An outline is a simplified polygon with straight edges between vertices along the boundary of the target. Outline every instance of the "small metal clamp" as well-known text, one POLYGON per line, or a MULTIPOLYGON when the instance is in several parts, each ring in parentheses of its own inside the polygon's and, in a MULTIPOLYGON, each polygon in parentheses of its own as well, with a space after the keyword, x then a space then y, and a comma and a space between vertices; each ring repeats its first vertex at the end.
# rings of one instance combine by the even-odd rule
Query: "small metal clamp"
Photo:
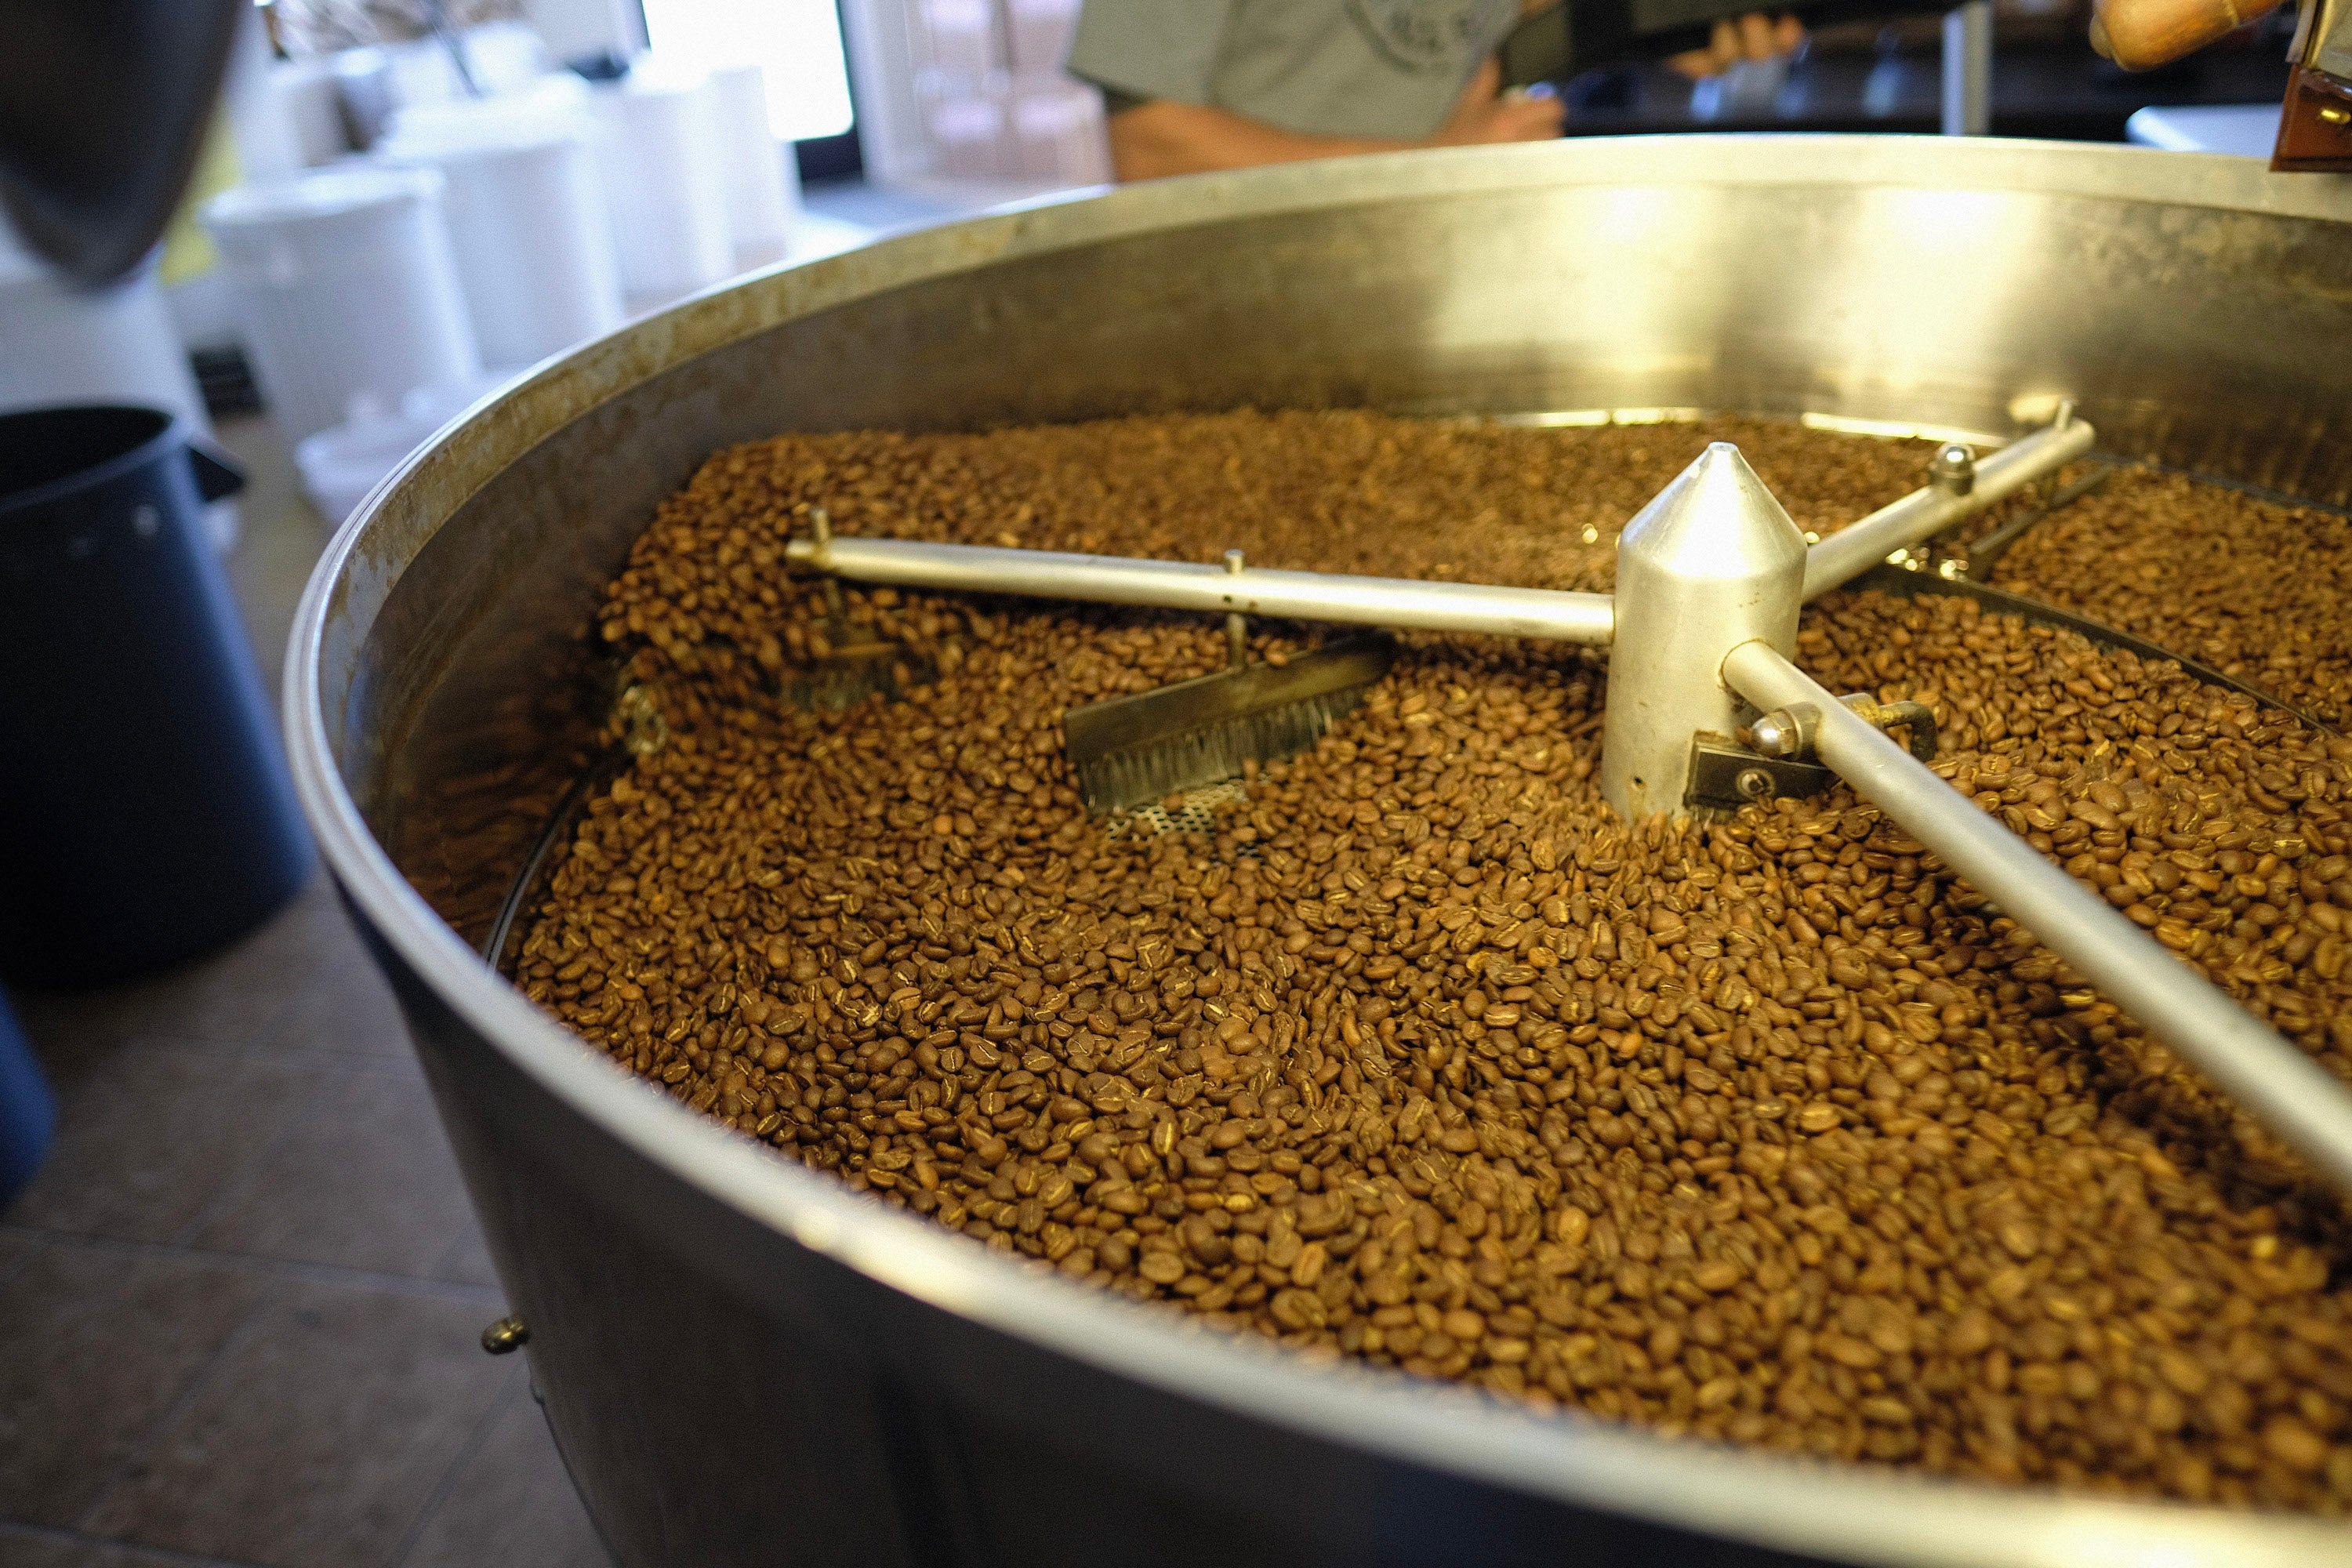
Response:
MULTIPOLYGON (((1785 760, 1810 760, 1815 750, 1822 716, 1812 703, 1797 703, 1762 714, 1748 728, 1748 737, 1755 750, 1763 756, 1785 760)), ((1839 700, 1861 720, 1882 731, 1900 726, 1908 730, 1910 752, 1920 762, 1932 761, 1938 751, 1938 733, 1934 713, 1924 704, 1910 700, 1882 703, 1865 694, 1850 694, 1839 700)))

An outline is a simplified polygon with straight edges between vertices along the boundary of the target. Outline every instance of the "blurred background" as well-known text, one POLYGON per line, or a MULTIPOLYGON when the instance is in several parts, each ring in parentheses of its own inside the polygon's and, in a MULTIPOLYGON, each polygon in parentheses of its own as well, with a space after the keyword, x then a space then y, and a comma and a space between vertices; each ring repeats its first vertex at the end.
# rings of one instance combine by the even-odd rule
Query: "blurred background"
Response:
MULTIPOLYGON (((1079 0, 261 0, 237 41, 227 89, 184 210, 155 260, 127 281, 95 292, 57 280, 0 234, 0 409, 101 396, 163 404, 197 421, 262 409, 297 455, 306 491, 334 522, 433 427, 515 371, 746 268, 835 253, 887 232, 1109 178, 1100 94, 1063 72, 1079 0)), ((2267 152, 2286 77, 2287 11, 2161 71, 2130 76, 2094 54, 2084 40, 2088 0, 1998 0, 1990 100, 1991 133, 2267 152)), ((1939 123, 1943 27, 1927 16, 1818 30, 1796 54, 1694 84, 1661 65, 1596 71, 1564 84, 1568 133, 1580 136, 1688 129, 1930 132, 1939 123)), ((226 544, 236 515, 224 506, 215 520, 226 544)))

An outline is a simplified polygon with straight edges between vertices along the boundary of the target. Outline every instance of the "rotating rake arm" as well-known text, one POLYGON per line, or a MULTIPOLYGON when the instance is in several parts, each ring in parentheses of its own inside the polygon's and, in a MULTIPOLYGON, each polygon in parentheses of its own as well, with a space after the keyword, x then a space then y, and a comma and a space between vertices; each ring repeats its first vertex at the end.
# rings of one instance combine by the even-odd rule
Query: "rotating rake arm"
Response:
POLYGON ((1762 641, 1749 641, 1732 648, 1722 665, 1725 681, 1748 700, 1766 710, 1809 704, 1820 712, 1814 746, 1822 762, 2034 935, 2305 1158, 2340 1191, 2352 1192, 2352 1091, 2082 884, 1965 799, 1946 782, 1762 641))
POLYGON ((862 583, 948 592, 971 592, 1401 628, 1480 633, 1598 645, 1611 642, 1614 623, 1612 598, 1605 595, 1241 567, 919 542, 833 537, 790 542, 786 556, 794 563, 862 583))
POLYGON ((1902 550, 1918 545, 2090 451, 2096 436, 2092 426, 2063 413, 2053 424, 2012 442, 1935 483, 1909 494, 1812 545, 1808 552, 1802 594, 1807 602, 1839 586, 1902 550))
MULTIPOLYGON (((788 560, 838 579, 941 592, 976 592, 1213 613, 1283 616, 1329 623, 1522 637, 1601 646, 1612 643, 1617 621, 1612 597, 1607 595, 1215 565, 910 541, 835 537, 822 526, 788 544, 788 560)), ((1958 460, 1940 466, 1938 479, 1812 545, 1806 554, 1802 595, 1810 601, 1896 552, 1925 542, 2087 452, 2095 437, 2091 426, 2063 414, 2056 422, 1977 461, 1957 447, 1958 460)))

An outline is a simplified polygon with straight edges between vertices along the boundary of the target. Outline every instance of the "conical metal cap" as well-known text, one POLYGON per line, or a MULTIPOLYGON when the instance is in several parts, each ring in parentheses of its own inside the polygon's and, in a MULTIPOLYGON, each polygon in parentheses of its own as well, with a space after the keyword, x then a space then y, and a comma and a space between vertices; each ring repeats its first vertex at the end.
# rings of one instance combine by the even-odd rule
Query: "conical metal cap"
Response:
POLYGON ((1795 563, 1801 569, 1807 547, 1801 532, 1732 443, 1715 442, 1625 526, 1618 543, 1621 576, 1629 555, 1685 581, 1768 577, 1795 563))
POLYGON ((1716 442, 1631 521, 1620 535, 1601 775, 1603 797, 1630 822, 1657 812, 1685 813, 1694 737, 1702 733, 1728 738, 1736 729, 1740 705, 1720 673, 1730 649, 1752 639, 1791 654, 1801 605, 1807 548, 1801 533, 1733 445, 1716 442))

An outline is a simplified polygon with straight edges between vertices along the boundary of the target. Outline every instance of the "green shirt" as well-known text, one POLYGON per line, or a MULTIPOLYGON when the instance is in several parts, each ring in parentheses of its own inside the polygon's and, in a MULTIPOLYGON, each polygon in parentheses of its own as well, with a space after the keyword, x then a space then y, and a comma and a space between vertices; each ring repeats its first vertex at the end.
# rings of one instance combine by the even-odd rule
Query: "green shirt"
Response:
POLYGON ((1439 130, 1475 70, 1518 18, 1518 0, 1085 0, 1067 65, 1070 72, 1106 89, 1112 111, 1149 100, 1170 100, 1214 107, 1304 134, 1399 139, 1423 137, 1439 130))

